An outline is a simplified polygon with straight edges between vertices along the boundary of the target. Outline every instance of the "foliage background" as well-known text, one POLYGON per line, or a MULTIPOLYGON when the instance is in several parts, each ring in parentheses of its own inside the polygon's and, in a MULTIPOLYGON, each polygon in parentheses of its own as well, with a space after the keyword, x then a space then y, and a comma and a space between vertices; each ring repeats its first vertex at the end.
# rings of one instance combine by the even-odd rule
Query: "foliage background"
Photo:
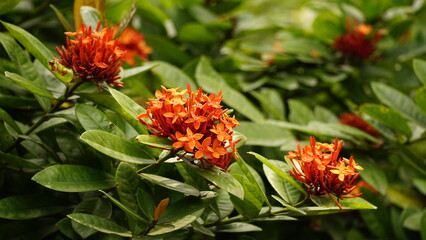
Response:
MULTIPOLYGON (((324 142, 331 142, 336 137, 345 140, 343 156, 352 155, 365 169, 360 178, 372 187, 362 189, 363 197, 378 207, 375 211, 358 211, 324 216, 300 217, 298 221, 272 221, 255 223, 264 231, 243 233, 216 233, 218 239, 410 239, 426 239, 426 214, 425 210, 426 180, 426 155, 425 140, 426 114, 426 28, 426 8, 423 1, 395 0, 308 1, 251 0, 181 1, 159 0, 137 0, 136 11, 130 25, 144 34, 147 44, 154 49, 147 62, 140 60, 137 64, 148 68, 133 76, 122 79, 126 87, 120 91, 142 105, 161 86, 186 88, 186 84, 201 85, 206 92, 224 91, 224 104, 233 109, 242 125, 236 129, 247 137, 246 145, 238 149, 243 159, 261 175, 268 193, 274 193, 260 162, 246 152, 254 151, 270 159, 282 160, 287 151, 295 149, 298 140, 305 144, 311 134, 324 142), (347 16, 382 30, 383 36, 376 48, 376 58, 368 60, 346 58, 332 47, 333 40, 345 32, 347 16), (339 123, 339 115, 344 112, 357 113, 380 133, 380 139, 339 123), (278 43, 283 52, 277 51, 273 45, 278 43)), ((4 152, 16 138, 8 114, 21 130, 29 127, 43 112, 39 105, 42 101, 2 73, 6 71, 23 75, 28 69, 22 69, 4 48, 0 50, 0 101, 2 125, 0 126, 2 158, 0 198, 4 199, 12 196, 34 194, 38 196, 46 193, 58 199, 48 204, 52 215, 28 220, 13 221, 6 217, 0 220, 1 239, 41 239, 45 238, 68 239, 56 224, 70 208, 63 201, 68 200, 73 210, 81 199, 87 199, 98 193, 77 193, 69 194, 47 190, 30 179, 39 169, 58 163, 71 163, 111 171, 110 158, 101 154, 80 140, 80 135, 88 128, 74 112, 105 120, 106 124, 97 127, 128 139, 135 135, 135 131, 116 110, 102 104, 103 98, 89 87, 80 91, 77 98, 66 101, 70 105, 61 109, 48 123, 34 133, 38 136, 24 140, 13 154, 31 161, 27 164, 14 166, 4 152), (86 103, 89 107, 76 109, 76 103, 86 103)), ((53 4, 73 26, 76 15, 73 1, 5 1, 0 4, 1 20, 18 26, 30 32, 54 53, 54 48, 65 44, 64 27, 49 4, 53 4)), ((106 0, 106 7, 99 11, 110 26, 120 23, 132 7, 133 1, 106 0)), ((114 213, 116 219, 124 219, 123 214, 104 198, 99 198, 93 214, 106 217, 114 213)), ((60 95, 63 88, 37 61, 34 65, 46 81, 47 89, 55 96, 60 95)), ((170 166, 150 173, 181 178, 170 166)), ((84 22, 88 22, 97 17, 93 10, 81 13, 84 22)), ((95 233, 86 239, 117 239, 111 235, 95 233)), ((154 201, 158 201, 174 191, 159 192, 154 201)), ((6 28, 1 26, 2 36, 9 35, 6 28)), ((198 233, 193 238, 208 238, 198 233)), ((133 66, 123 65, 124 70, 133 66)))

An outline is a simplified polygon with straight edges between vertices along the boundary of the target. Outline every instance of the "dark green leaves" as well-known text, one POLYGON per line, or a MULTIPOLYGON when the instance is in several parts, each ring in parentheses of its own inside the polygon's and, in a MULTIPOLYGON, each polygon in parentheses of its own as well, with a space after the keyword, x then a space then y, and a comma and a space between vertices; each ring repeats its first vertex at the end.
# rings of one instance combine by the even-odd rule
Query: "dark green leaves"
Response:
POLYGON ((52 94, 48 91, 42 88, 41 88, 32 82, 17 74, 8 72, 5 72, 6 77, 10 78, 11 79, 20 85, 25 88, 32 93, 38 95, 49 98, 53 99, 54 98, 52 94))
POLYGON ((87 131, 81 135, 81 139, 94 148, 99 151, 118 160, 128 162, 134 163, 145 164, 156 163, 152 157, 142 149, 132 143, 121 138, 113 134, 98 130, 91 130, 87 131))
POLYGON ((168 178, 152 174, 148 174, 142 173, 140 175, 142 178, 147 180, 155 184, 157 184, 163 187, 186 194, 198 197, 199 195, 200 197, 200 192, 195 188, 190 185, 181 182, 168 178))
POLYGON ((109 174, 96 169, 91 168, 83 166, 75 165, 53 165, 37 173, 32 179, 38 183, 48 188, 59 191, 66 192, 78 192, 95 191, 101 189, 107 189, 115 186, 115 181, 113 176, 109 174))
POLYGON ((69 218, 76 222, 104 233, 113 234, 125 237, 131 237, 132 235, 130 231, 123 227, 107 219, 93 215, 81 213, 74 213, 76 214, 71 214, 67 215, 69 218))
POLYGON ((426 61, 419 59, 414 59, 413 62, 413 68, 418 78, 423 85, 426 85, 426 61))

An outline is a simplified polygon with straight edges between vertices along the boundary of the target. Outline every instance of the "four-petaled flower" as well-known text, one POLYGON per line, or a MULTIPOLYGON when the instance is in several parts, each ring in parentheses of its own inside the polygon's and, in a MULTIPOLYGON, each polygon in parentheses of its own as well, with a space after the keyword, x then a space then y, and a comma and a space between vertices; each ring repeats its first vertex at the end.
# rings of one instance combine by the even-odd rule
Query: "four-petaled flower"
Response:
POLYGON ((338 206, 342 209, 341 205, 331 197, 331 194, 340 199, 350 197, 357 197, 362 194, 350 195, 356 186, 355 180, 358 178, 359 174, 356 170, 364 170, 355 161, 352 156, 348 159, 338 156, 343 145, 343 141, 340 141, 336 138, 333 144, 327 144, 316 142, 315 137, 310 137, 310 145, 307 145, 302 148, 298 142, 298 149, 292 152, 289 152, 286 158, 292 162, 293 166, 290 173, 293 177, 302 182, 307 186, 307 190, 309 194, 319 196, 327 194, 335 201, 338 206))
POLYGON ((100 22, 94 31, 92 31, 92 27, 88 27, 84 25, 76 32, 66 32, 67 37, 66 42, 66 47, 62 46, 61 50, 58 46, 56 49, 62 59, 57 59, 57 61, 66 67, 72 69, 76 77, 79 77, 83 81, 95 83, 100 91, 101 91, 100 83, 106 83, 110 86, 114 85, 119 87, 123 87, 123 82, 117 81, 120 77, 119 76, 120 68, 122 64, 121 60, 125 52, 119 49, 117 45, 117 41, 112 40, 114 32, 109 28, 105 28, 100 31, 100 22), (70 39, 71 36, 75 39, 70 39))
POLYGON ((223 169, 227 168, 232 158, 236 156, 236 144, 241 140, 235 140, 232 138, 233 128, 240 124, 235 118, 226 114, 227 109, 222 109, 221 103, 222 97, 221 91, 217 94, 207 94, 203 93, 201 88, 193 92, 188 84, 188 90, 179 91, 179 89, 167 89, 163 87, 162 90, 155 93, 156 99, 149 99, 147 110, 145 113, 138 116, 139 121, 148 127, 153 134, 159 136, 167 137, 173 141, 172 147, 177 151, 184 151, 195 159, 199 159, 204 167, 206 167, 205 163, 213 164, 223 169), (144 121, 145 117, 151 121, 144 121))

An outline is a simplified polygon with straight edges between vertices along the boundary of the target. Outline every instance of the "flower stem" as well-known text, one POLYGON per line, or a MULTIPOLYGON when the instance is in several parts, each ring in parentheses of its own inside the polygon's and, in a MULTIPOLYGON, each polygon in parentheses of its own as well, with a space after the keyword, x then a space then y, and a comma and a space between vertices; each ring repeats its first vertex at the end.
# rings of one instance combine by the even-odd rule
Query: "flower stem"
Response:
MULTIPOLYGON (((61 105, 68 100, 69 97, 72 96, 73 92, 84 82, 80 81, 69 87, 68 86, 63 97, 54 104, 49 110, 45 112, 41 118, 36 122, 26 131, 22 134, 25 136, 29 135, 43 123, 45 122, 50 118, 51 118, 50 114, 53 113, 58 110, 61 105)), ((20 143, 25 139, 19 136, 18 137, 9 147, 4 150, 4 154, 9 152, 13 149, 20 143)))

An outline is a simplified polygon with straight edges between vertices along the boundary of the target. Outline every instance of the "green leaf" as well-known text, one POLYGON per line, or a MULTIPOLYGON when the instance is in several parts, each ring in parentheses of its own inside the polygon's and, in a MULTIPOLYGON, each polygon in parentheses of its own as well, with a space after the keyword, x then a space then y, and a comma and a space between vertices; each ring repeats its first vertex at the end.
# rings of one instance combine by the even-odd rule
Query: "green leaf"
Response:
POLYGON ((114 176, 96 169, 78 165, 53 165, 39 172, 31 178, 33 180, 42 185, 48 188, 59 191, 66 192, 80 192, 95 191, 101 189, 107 189, 115 186, 114 176))
POLYGON ((26 169, 26 170, 30 169, 34 170, 38 170, 42 169, 42 167, 28 160, 11 154, 7 154, 2 152, 0 152, 0 159, 4 161, 11 167, 18 169, 26 169))
POLYGON ((138 205, 137 201, 136 196, 138 189, 140 178, 134 169, 128 164, 124 162, 121 162, 117 169, 115 178, 117 186, 117 191, 121 202, 133 211, 136 212, 138 211, 138 205))
POLYGON ((156 65, 156 67, 151 71, 157 76, 158 76, 162 83, 167 87, 172 88, 177 87, 181 87, 182 89, 186 89, 188 84, 195 90, 197 86, 194 81, 181 70, 178 68, 166 62, 160 61, 154 61, 151 63, 156 65))
POLYGON ((80 13, 83 23, 87 26, 91 26, 93 30, 94 29, 96 28, 99 21, 101 21, 101 17, 100 17, 99 13, 96 8, 89 6, 82 6, 80 9, 80 13))
POLYGON ((327 108, 323 107, 319 105, 316 105, 314 108, 314 116, 315 120, 322 122, 332 123, 336 123, 340 121, 339 120, 332 111, 327 108))
POLYGON ((381 102, 385 104, 399 112, 404 116, 414 121, 424 127, 426 127, 426 115, 423 115, 422 113, 416 105, 410 98, 399 91, 383 83, 377 82, 372 82, 372 88, 374 92, 381 102))
POLYGON ((33 219, 46 216, 52 215, 63 211, 69 208, 70 206, 62 200, 53 197, 45 194, 33 194, 31 195, 23 195, 7 197, 0 200, 0 218, 15 220, 33 219))
POLYGON ((412 133, 406 119, 398 112, 392 109, 381 105, 373 104, 365 104, 360 107, 360 111, 366 114, 372 118, 375 119, 388 127, 397 131, 403 134, 408 137, 410 137, 412 133))
POLYGON ((388 182, 384 169, 378 165, 378 164, 373 161, 357 160, 358 164, 364 168, 364 169, 361 173, 361 178, 371 185, 374 188, 382 194, 385 195, 387 190, 388 182))
POLYGON ((84 104, 78 104, 75 109, 75 113, 80 123, 86 131, 87 130, 97 130, 110 131, 110 124, 108 119, 104 112, 90 105, 84 104))
POLYGON ((125 111, 135 118, 137 118, 140 114, 145 113, 145 109, 130 98, 124 94, 112 88, 109 88, 109 90, 111 94, 114 98, 125 111))
POLYGON ((51 53, 49 49, 45 46, 36 38, 25 30, 19 27, 12 24, 1 21, 3 24, 7 29, 13 36, 16 39, 38 60, 46 67, 48 67, 48 61, 54 58, 53 54, 51 53))
POLYGON ((7 0, 9 1, 4 1, 0 2, 0 15, 2 15, 11 11, 20 1, 21 0, 7 0))
POLYGON ((127 214, 132 217, 136 220, 138 220, 146 224, 148 223, 145 219, 138 215, 137 213, 130 209, 115 198, 105 192, 101 190, 98 190, 110 199, 113 203, 127 214))
POLYGON ((142 178, 147 180, 153 183, 161 186, 175 191, 182 192, 182 193, 194 196, 200 196, 200 194, 199 190, 195 188, 190 185, 168 178, 152 174, 140 173, 142 174, 139 174, 142 178))
MULTIPOLYGON (((172 41, 167 38, 156 35, 147 35, 145 39, 148 45, 155 49, 151 55, 152 59, 158 60, 152 62, 156 64, 160 62, 157 61, 165 61, 162 63, 168 63, 173 64, 178 66, 182 66, 191 60, 190 55, 183 51, 180 46, 179 46, 172 41)), ((167 83, 171 83, 172 85, 167 87, 175 87, 181 85, 173 84, 174 75, 171 79, 166 79, 167 83)), ((181 87, 186 87, 185 85, 181 87)), ((167 85, 164 82, 162 83, 167 85)))
POLYGON ((280 177, 291 184, 292 185, 297 189, 306 195, 307 195, 306 191, 291 177, 286 173, 278 167, 274 165, 271 161, 261 155, 254 152, 247 152, 250 154, 254 156, 260 161, 268 167, 280 177))
POLYGON ((250 92, 261 104, 263 108, 273 119, 280 120, 285 120, 285 107, 281 97, 279 93, 276 89, 268 88, 262 88, 259 92, 255 91, 250 92), (273 104, 270 103, 275 103, 273 104))
POLYGON ((261 231, 263 230, 259 227, 255 225, 247 223, 231 223, 229 224, 228 224, 211 228, 214 232, 236 233, 245 232, 254 232, 261 231))
POLYGON ((426 61, 419 59, 414 59, 413 62, 413 67, 414 71, 416 74, 421 83, 423 83, 423 85, 426 85, 426 61))
POLYGON ((215 234, 209 229, 205 227, 196 221, 195 221, 191 223, 191 225, 195 231, 196 231, 203 234, 208 236, 215 237, 215 234))
POLYGON ((422 240, 426 240, 426 213, 423 213, 423 215, 421 219, 420 220, 420 224, 421 228, 420 233, 421 231, 422 240))
POLYGON ((121 161, 142 164, 151 164, 156 163, 153 157, 143 150, 134 144, 119 137, 113 134, 98 130, 89 130, 82 134, 81 137, 82 140, 97 150, 109 156, 121 161))
POLYGON ((221 189, 217 191, 217 195, 218 194, 215 200, 210 206, 211 210, 207 216, 207 217, 203 218, 205 224, 213 223, 226 218, 234 211, 234 207, 230 199, 230 195, 229 193, 221 189))
POLYGON ((312 110, 302 102, 298 100, 293 99, 289 99, 291 100, 288 100, 290 114, 289 115, 289 119, 291 122, 303 125, 307 124, 312 121, 314 120, 314 114, 312 110))
POLYGON ((17 74, 9 72, 5 72, 6 78, 7 76, 10 80, 11 79, 20 85, 25 88, 29 91, 34 94, 52 99, 54 99, 54 96, 48 91, 42 88, 41 88, 34 83, 17 74))
POLYGON ((136 139, 137 141, 144 144, 162 149, 170 149, 174 148, 172 146, 173 142, 170 140, 164 137, 151 135, 140 135, 136 137, 136 139))
POLYGON ((91 228, 104 233, 113 234, 125 237, 130 237, 132 236, 131 232, 127 229, 107 219, 93 215, 89 214, 81 213, 73 213, 75 214, 70 214, 66 216, 68 217, 74 221, 91 228))
POLYGON ((272 124, 264 123, 255 123, 247 121, 240 121, 240 126, 235 127, 235 130, 242 133, 247 139, 246 145, 271 146, 279 146, 285 143, 290 139, 294 139, 293 135, 288 129, 277 126, 272 124))
POLYGON ((426 179, 416 178, 414 180, 413 178, 413 183, 420 192, 424 195, 426 195, 426 179))
POLYGON ((277 196, 273 195, 270 196, 279 202, 279 203, 285 207, 290 210, 295 211, 302 214, 302 215, 306 215, 306 212, 303 211, 295 207, 294 207, 287 202, 283 199, 277 196))
POLYGON ((417 90, 414 98, 417 105, 423 113, 425 116, 426 114, 426 86, 423 86, 423 87, 417 90))
POLYGON ((231 194, 241 199, 244 199, 244 190, 242 186, 231 174, 224 170, 216 166, 213 166, 207 169, 198 166, 187 161, 185 161, 190 167, 194 169, 197 173, 217 186, 231 194))
MULTIPOLYGON (((320 215, 330 214, 353 210, 370 210, 377 209, 377 207, 365 200, 359 197, 355 198, 347 198, 339 201, 343 208, 343 210, 340 210, 335 204, 331 207, 317 207, 319 206, 312 207, 314 206, 303 207, 297 208, 300 210, 306 213, 307 216, 320 215)), ((300 216, 303 215, 297 212, 290 212, 289 215, 292 216, 300 216)))
POLYGON ((68 21, 59 9, 56 8, 53 4, 49 4, 49 7, 54 10, 55 13, 58 19, 61 23, 64 28, 67 32, 72 32, 73 30, 71 26, 68 21))
POLYGON ((135 67, 133 68, 125 69, 121 71, 122 81, 128 78, 130 78, 139 74, 144 73, 158 66, 157 64, 150 62, 152 63, 146 64, 145 64, 142 66, 135 67))
POLYGON ((234 196, 230 196, 231 200, 233 203, 236 210, 243 216, 248 219, 255 218, 259 213, 262 207, 264 201, 263 194, 259 188, 253 183, 246 178, 241 175, 233 174, 233 177, 237 179, 240 182, 244 189, 244 199, 242 200, 234 196))
POLYGON ((14 119, 5 111, 1 108, 0 109, 0 120, 2 120, 16 131, 17 133, 22 134, 22 131, 18 126, 14 119))
POLYGON ((216 71, 211 65, 210 61, 206 58, 202 57, 200 61, 197 66, 195 75, 198 83, 206 91, 210 93, 217 93, 222 90, 223 98, 223 102, 229 106, 245 116, 254 122, 261 123, 264 119, 263 114, 256 108, 254 104, 241 93, 230 86, 216 71))
POLYGON ((219 41, 220 40, 220 36, 219 36, 212 31, 206 26, 200 23, 194 22, 190 22, 185 24, 179 29, 178 36, 178 38, 183 42, 193 43, 204 44, 213 44, 219 41))
MULTIPOLYGON (((139 208, 147 219, 152 220, 153 220, 154 216, 155 206, 156 208, 152 194, 148 193, 147 191, 140 187, 139 189, 138 187, 136 198, 137 196, 137 201, 139 208)), ((139 175, 138 178, 140 178, 139 175)))
MULTIPOLYGON (((282 178, 266 165, 264 163, 263 168, 266 177, 272 186, 275 190, 285 201, 291 205, 294 205, 300 201, 303 197, 302 193, 296 188, 291 184, 282 178)), ((292 168, 283 161, 273 160, 269 160, 269 162, 286 173, 292 168)))

